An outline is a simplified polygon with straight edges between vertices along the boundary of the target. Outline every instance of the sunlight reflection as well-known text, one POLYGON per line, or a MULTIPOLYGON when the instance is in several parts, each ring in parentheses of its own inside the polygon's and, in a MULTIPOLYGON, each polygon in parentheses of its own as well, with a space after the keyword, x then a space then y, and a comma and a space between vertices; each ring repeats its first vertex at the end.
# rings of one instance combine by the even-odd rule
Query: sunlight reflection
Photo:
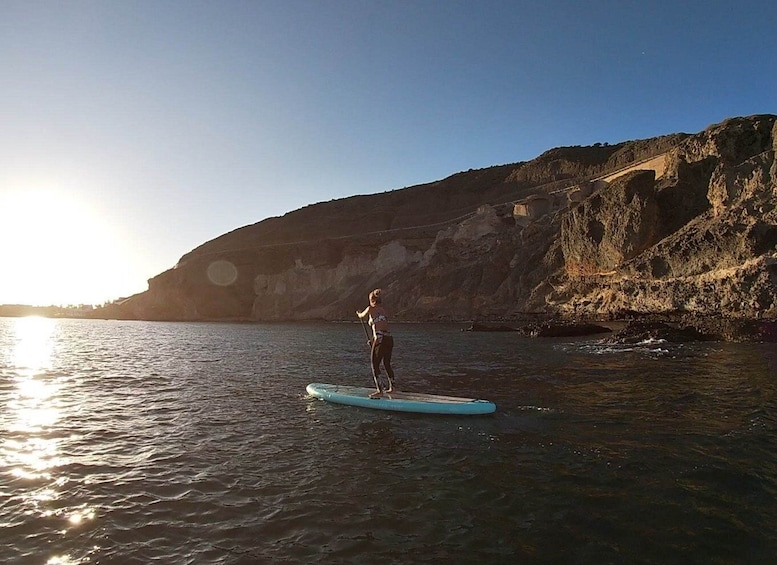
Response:
POLYGON ((33 433, 40 431, 44 428, 53 426, 58 418, 58 413, 54 403, 59 386, 55 384, 39 380, 34 377, 24 377, 17 380, 17 396, 8 403, 8 408, 16 414, 16 420, 10 424, 9 430, 33 433))
POLYGON ((78 525, 85 521, 94 519, 96 513, 94 509, 86 508, 82 508, 69 516, 68 520, 71 525, 78 525))
POLYGON ((72 565, 80 563, 87 563, 92 562, 92 557, 97 555, 100 550, 100 546, 93 546, 89 552, 88 550, 86 558, 76 559, 66 555, 60 555, 51 557, 46 563, 46 565, 72 565))
POLYGON ((0 463, 15 477, 28 480, 51 478, 50 469, 63 463, 58 454, 58 440, 45 435, 46 430, 56 425, 59 418, 57 402, 60 385, 45 378, 43 373, 50 368, 53 351, 53 335, 56 322, 50 319, 35 317, 17 318, 14 325, 15 341, 11 358, 14 365, 16 386, 5 407, 9 416, 5 437, 0 450, 0 463))
POLYGON ((53 346, 52 337, 55 321, 46 318, 30 317, 17 319, 15 325, 16 342, 13 357, 17 375, 15 393, 7 402, 7 410, 14 416, 8 425, 8 433, 0 457, 15 477, 31 480, 51 477, 47 470, 61 463, 56 439, 41 437, 42 432, 56 424, 59 417, 56 402, 59 384, 41 378, 41 372, 50 368, 53 346))
POLYGON ((56 440, 46 440, 39 438, 31 438, 25 442, 7 441, 3 451, 6 465, 11 468, 11 473, 18 478, 29 479, 50 479, 51 475, 48 470, 66 463, 63 459, 57 456, 58 446, 56 440))
POLYGON ((44 488, 34 493, 30 498, 40 503, 49 502, 54 500, 59 497, 59 492, 51 488, 44 488))
POLYGON ((54 556, 49 559, 46 563, 48 565, 68 565, 75 564, 81 562, 81 560, 75 560, 67 556, 54 556))
POLYGON ((53 349, 52 336, 56 321, 47 318, 31 316, 17 319, 15 323, 16 345, 12 362, 21 370, 25 370, 28 375, 49 368, 53 349))
MULTIPOLYGON (((69 380, 55 370, 60 363, 56 356, 64 335, 58 321, 39 317, 15 318, 12 331, 6 334, 6 357, 4 363, 9 375, 0 397, 0 423, 3 434, 0 440, 0 473, 10 478, 15 498, 26 506, 25 515, 49 519, 62 525, 59 534, 64 535, 83 528, 96 517, 96 509, 83 505, 73 505, 74 491, 66 486, 70 480, 67 474, 69 443, 80 437, 61 420, 67 412, 69 380)), ((65 553, 48 558, 47 563, 67 564, 84 562, 84 558, 75 559, 65 553)))
POLYGON ((96 556, 100 550, 100 546, 95 545, 87 553, 85 557, 78 559, 73 558, 68 555, 57 555, 50 557, 48 561, 46 561, 46 565, 73 565, 77 563, 92 563, 92 557, 96 556))

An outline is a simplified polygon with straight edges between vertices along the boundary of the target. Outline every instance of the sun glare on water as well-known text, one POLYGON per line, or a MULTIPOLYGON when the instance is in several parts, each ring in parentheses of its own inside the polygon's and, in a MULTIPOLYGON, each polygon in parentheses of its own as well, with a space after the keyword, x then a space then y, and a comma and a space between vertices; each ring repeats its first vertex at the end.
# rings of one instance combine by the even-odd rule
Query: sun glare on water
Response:
POLYGON ((60 305, 79 304, 95 304, 120 297, 130 275, 131 264, 126 247, 114 228, 91 207, 65 191, 31 189, 27 190, 4 190, 0 195, 0 209, 4 215, 0 227, 0 304, 60 305))
MULTIPOLYGON (((69 390, 71 378, 57 371, 57 355, 63 338, 56 320, 39 317, 25 317, 6 322, 0 361, 7 376, 0 402, 0 421, 3 432, 0 436, 0 480, 13 480, 12 501, 21 507, 25 517, 25 526, 15 526, 30 531, 28 524, 44 523, 48 529, 56 527, 63 538, 98 519, 98 509, 89 503, 78 501, 77 492, 68 486, 70 479, 67 469, 71 463, 67 443, 78 437, 77 433, 64 434, 63 430, 72 430, 78 423, 73 418, 73 393, 69 390)), ((60 564, 81 563, 92 560, 74 558, 66 553, 51 556, 47 562, 60 564)), ((100 549, 95 546, 89 554, 95 554, 100 549)), ((44 556, 38 556, 39 562, 43 562, 44 556)))
POLYGON ((56 464, 58 457, 56 439, 47 437, 43 432, 56 424, 59 417, 56 402, 59 385, 51 379, 41 377, 50 367, 53 345, 53 334, 56 322, 47 318, 30 317, 15 319, 15 346, 12 351, 11 361, 16 373, 16 392, 5 407, 14 416, 7 427, 7 434, 0 450, 0 461, 3 467, 11 469, 13 475, 24 478, 47 477, 49 468, 56 464))

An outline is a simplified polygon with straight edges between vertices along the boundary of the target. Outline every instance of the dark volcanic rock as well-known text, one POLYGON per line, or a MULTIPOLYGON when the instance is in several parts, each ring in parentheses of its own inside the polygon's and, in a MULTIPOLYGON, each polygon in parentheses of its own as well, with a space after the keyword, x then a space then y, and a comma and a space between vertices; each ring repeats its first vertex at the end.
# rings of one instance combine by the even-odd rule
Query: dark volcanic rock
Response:
POLYGON ((588 323, 549 323, 532 324, 521 328, 520 331, 525 335, 533 337, 576 337, 608 333, 612 331, 609 327, 588 323))
POLYGON ((629 322, 626 327, 614 334, 608 341, 615 343, 636 343, 648 340, 662 340, 670 342, 707 341, 713 340, 720 341, 745 342, 753 341, 762 342, 777 342, 777 320, 762 320, 740 319, 711 316, 683 316, 674 321, 638 320, 629 322))
POLYGON ((684 316, 682 323, 695 327, 700 332, 713 336, 719 340, 738 342, 752 341, 761 342, 777 342, 777 320, 742 319, 713 316, 684 316))
POLYGON ((473 322, 470 326, 466 331, 473 332, 513 332, 518 331, 518 329, 510 326, 504 325, 499 325, 485 324, 473 322))
POLYGON ((706 334, 694 327, 654 321, 633 321, 606 340, 610 343, 623 344, 632 344, 650 341, 663 341, 676 343, 714 340, 715 336, 706 334))

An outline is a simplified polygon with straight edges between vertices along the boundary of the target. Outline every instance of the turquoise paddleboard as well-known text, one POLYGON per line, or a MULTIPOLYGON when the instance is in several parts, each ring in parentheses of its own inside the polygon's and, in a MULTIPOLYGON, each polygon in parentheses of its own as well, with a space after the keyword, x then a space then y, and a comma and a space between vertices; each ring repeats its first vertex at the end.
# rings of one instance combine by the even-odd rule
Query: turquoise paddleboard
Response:
POLYGON ((435 414, 473 415, 494 413, 496 409, 496 404, 486 400, 418 393, 399 391, 385 394, 376 398, 370 398, 369 394, 375 392, 375 388, 369 388, 341 385, 317 383, 311 383, 306 388, 307 392, 312 396, 328 402, 361 407, 393 411, 435 414))

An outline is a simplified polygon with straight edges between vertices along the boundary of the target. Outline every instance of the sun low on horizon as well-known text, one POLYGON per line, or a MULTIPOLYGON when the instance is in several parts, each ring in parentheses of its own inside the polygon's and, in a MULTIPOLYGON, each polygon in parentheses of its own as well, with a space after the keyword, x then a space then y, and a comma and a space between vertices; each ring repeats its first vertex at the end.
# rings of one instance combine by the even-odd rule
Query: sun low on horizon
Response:
POLYGON ((35 306, 92 304, 98 305, 144 289, 132 289, 132 282, 137 279, 133 254, 127 242, 101 211, 73 191, 55 188, 18 186, 4 187, 0 193, 0 208, 3 217, 0 228, 0 304, 22 304, 35 306))

